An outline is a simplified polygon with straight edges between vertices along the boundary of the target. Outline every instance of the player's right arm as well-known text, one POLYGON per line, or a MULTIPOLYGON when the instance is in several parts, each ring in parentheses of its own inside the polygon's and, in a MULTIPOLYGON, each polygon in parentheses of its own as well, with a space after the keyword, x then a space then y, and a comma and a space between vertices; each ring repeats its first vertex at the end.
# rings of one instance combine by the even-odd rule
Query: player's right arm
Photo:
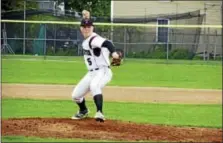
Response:
POLYGON ((119 58, 119 54, 118 56, 117 52, 115 52, 115 48, 113 43, 111 41, 107 40, 103 42, 102 47, 104 47, 108 48, 108 49, 110 52, 113 58, 118 59, 119 58))
POLYGON ((100 47, 106 47, 109 51, 111 53, 112 57, 116 59, 119 58, 119 54, 118 56, 117 52, 115 52, 115 48, 114 44, 110 41, 106 39, 99 36, 98 36, 94 37, 94 38, 91 43, 92 44, 92 48, 96 48, 96 47, 100 48, 98 47, 102 48, 100 47))

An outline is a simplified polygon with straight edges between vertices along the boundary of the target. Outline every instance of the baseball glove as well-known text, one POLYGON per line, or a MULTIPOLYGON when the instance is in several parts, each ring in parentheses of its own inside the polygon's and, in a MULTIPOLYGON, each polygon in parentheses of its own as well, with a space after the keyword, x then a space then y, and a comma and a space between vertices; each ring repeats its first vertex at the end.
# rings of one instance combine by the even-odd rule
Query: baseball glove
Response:
POLYGON ((123 55, 121 51, 117 51, 117 53, 119 56, 119 58, 118 59, 112 58, 112 60, 111 65, 114 66, 120 66, 122 62, 123 55))

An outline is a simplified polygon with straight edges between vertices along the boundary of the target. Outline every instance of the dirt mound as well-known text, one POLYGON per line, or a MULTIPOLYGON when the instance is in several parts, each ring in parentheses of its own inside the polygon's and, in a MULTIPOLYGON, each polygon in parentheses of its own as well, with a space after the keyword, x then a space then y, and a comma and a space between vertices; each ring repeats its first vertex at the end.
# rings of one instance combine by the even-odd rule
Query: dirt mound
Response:
POLYGON ((156 141, 176 141, 199 142, 222 142, 222 130, 220 129, 203 128, 189 127, 180 127, 160 125, 142 124, 138 124, 130 122, 125 122, 113 120, 107 120, 103 123, 97 122, 91 118, 87 118, 83 120, 73 120, 66 118, 21 118, 19 119, 14 118, 10 119, 2 119, 2 136, 10 135, 31 136, 43 137, 64 138, 74 138, 93 139, 100 140, 137 141, 149 140, 156 141))

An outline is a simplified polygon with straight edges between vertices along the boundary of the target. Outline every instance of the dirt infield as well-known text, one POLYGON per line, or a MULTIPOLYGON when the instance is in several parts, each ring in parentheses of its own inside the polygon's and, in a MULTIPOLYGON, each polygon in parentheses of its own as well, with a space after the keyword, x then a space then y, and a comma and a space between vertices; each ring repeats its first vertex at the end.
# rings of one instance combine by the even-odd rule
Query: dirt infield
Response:
MULTIPOLYGON (((194 104, 222 104, 222 90, 195 89, 168 88, 150 87, 111 87, 107 86, 109 87, 105 87, 103 93, 105 101, 117 101, 130 102, 163 103, 173 103, 194 104)), ((16 97, 25 98, 48 99, 66 99, 71 100, 71 94, 74 86, 70 85, 49 85, 27 84, 2 84, 2 97, 16 97)), ((92 100, 92 96, 89 94, 87 94, 85 99, 92 100)))
POLYGON ((10 119, 2 121, 2 136, 8 135, 31 136, 43 137, 60 138, 75 138, 94 139, 98 140, 129 141, 144 141, 148 140, 153 141, 162 141, 195 142, 222 142, 222 130, 218 129, 212 129, 187 127, 177 127, 169 126, 137 124, 136 123, 116 121, 114 120, 107 120, 103 123, 96 122, 93 118, 89 118, 82 120, 74 120, 62 118, 58 119, 46 118, 27 118, 23 119, 10 119))
MULTIPOLYGON (((185 127, 166 126, 162 125, 140 124, 129 122, 125 122, 113 120, 107 120, 103 123, 99 123, 90 118, 83 120, 74 120, 63 118, 23 118, 19 119, 6 119, 2 120, 2 135, 5 136, 9 135, 12 136, 16 135, 25 136, 50 137, 53 138, 77 138, 103 140, 134 141, 141 141, 145 140, 156 141, 175 141, 180 142, 184 141, 191 142, 222 142, 222 130, 220 129, 185 127)), ((104 90, 104 99, 107 101, 117 101, 138 102, 173 103, 196 104, 222 104, 222 90, 205 90, 185 89, 163 88, 151 88, 129 87, 106 87, 104 90)), ((13 97, 43 99, 66 99, 71 100, 71 93, 74 86, 68 85, 46 85, 24 84, 2 84, 2 93, 3 101, 5 97, 13 97)), ((87 100, 92 100, 91 95, 87 95, 87 100)))

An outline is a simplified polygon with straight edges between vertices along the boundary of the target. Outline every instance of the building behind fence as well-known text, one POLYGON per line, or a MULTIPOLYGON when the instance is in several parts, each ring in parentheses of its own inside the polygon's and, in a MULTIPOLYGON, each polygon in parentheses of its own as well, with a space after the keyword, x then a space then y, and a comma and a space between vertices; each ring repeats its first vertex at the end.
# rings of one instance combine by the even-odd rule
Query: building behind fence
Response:
MULTIPOLYGON (((124 50, 125 57, 136 58, 181 59, 216 59, 222 56, 222 48, 221 33, 219 28, 202 28, 198 27, 192 28, 178 27, 159 27, 155 26, 149 27, 125 26, 95 26, 95 32, 112 40, 118 49, 124 50)), ((26 23, 25 35, 24 32, 23 23, 6 23, 2 22, 2 32, 4 28, 7 35, 7 43, 16 54, 44 55, 73 56, 82 56, 82 50, 81 45, 83 38, 80 33, 79 25, 55 24, 39 24, 41 23, 30 24, 26 23)), ((205 23, 211 24, 206 15, 202 10, 194 10, 197 8, 193 8, 192 11, 188 11, 166 14, 158 14, 154 13, 150 15, 148 14, 141 16, 140 13, 138 15, 126 16, 122 12, 122 16, 118 16, 118 12, 116 12, 111 22, 139 23, 159 25, 177 24, 182 25, 201 25, 205 23)), ((5 48, 1 53, 9 53, 10 51, 5 48)), ((2 44, 4 38, 2 36, 2 44)), ((151 1, 154 5, 156 3, 151 1)), ((217 22, 212 24, 219 24, 217 22)), ((115 7, 114 10, 118 11, 115 7)), ((124 4, 124 1, 120 2, 124 4)))

